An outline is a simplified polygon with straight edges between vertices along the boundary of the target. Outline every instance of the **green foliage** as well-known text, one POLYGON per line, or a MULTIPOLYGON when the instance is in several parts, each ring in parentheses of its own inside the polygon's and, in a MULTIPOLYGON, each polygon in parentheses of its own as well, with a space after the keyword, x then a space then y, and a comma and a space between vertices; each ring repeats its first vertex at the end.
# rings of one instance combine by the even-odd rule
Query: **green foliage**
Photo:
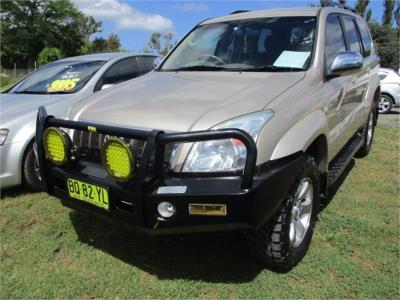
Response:
POLYGON ((176 43, 177 42, 173 42, 174 37, 174 33, 167 33, 163 35, 162 34, 158 32, 153 32, 146 46, 143 50, 146 53, 156 53, 164 56, 173 48, 176 43))
POLYGON ((90 53, 95 53, 114 52, 123 52, 123 49, 121 49, 121 45, 120 40, 117 34, 111 33, 107 39, 101 37, 97 38, 94 39, 89 47, 90 51, 90 53))
POLYGON ((51 62, 62 58, 64 56, 63 55, 60 49, 56 48, 50 48, 46 47, 39 53, 37 61, 39 67, 43 66, 51 62))
POLYGON ((394 8, 395 3, 394 0, 385 0, 384 3, 384 11, 382 19, 382 24, 385 25, 391 25, 393 20, 393 16, 394 8))
POLYGON ((257 261, 249 256, 242 236, 202 237, 187 239, 147 239, 95 218, 75 212, 61 205, 58 200, 43 193, 27 193, 20 188, 3 192, 0 204, 0 263, 2 276, 0 299, 35 299, 52 298, 65 299, 88 298, 121 299, 127 298, 148 299, 359 299, 399 299, 399 207, 399 129, 378 125, 372 151, 367 158, 355 161, 355 165, 332 200, 320 213, 310 249, 303 261, 289 273, 279 274, 263 268, 257 261))
POLYGON ((400 66, 399 61, 399 56, 400 42, 398 36, 398 30, 389 25, 381 25, 377 23, 370 23, 369 26, 371 33, 381 61, 381 65, 385 67, 389 67, 398 70, 400 66))
POLYGON ((90 35, 100 30, 101 23, 96 22, 93 18, 84 15, 76 9, 70 0, 17 0, 13 1, 2 1, 0 9, 1 16, 1 57, 2 65, 10 67, 16 61, 19 67, 25 67, 32 64, 37 58, 39 53, 46 47, 60 49, 64 55, 68 56, 79 55, 81 49, 90 35))
POLYGON ((358 14, 366 19, 367 7, 369 4, 370 0, 357 0, 356 4, 355 5, 355 9, 358 14))

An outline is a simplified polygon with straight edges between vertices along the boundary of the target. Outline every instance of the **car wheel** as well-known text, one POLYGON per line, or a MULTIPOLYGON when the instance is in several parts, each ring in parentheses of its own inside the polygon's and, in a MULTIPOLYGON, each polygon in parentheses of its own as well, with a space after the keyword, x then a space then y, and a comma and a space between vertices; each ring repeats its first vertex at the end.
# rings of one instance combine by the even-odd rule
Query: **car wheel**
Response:
POLYGON ((362 158, 368 155, 370 151, 373 141, 375 125, 375 117, 374 110, 372 109, 369 116, 367 123, 364 126, 361 134, 365 137, 362 138, 364 139, 363 144, 360 149, 359 149, 355 155, 356 158, 362 158))
POLYGON ((35 157, 33 146, 32 145, 28 148, 23 164, 23 172, 24 184, 29 188, 33 190, 37 191, 41 190, 41 183, 37 161, 35 157))
POLYGON ((271 220, 263 225, 258 229, 248 235, 248 243, 251 252, 269 268, 277 271, 284 272, 288 271, 294 267, 305 255, 309 247, 312 237, 318 211, 318 204, 320 197, 320 174, 314 158, 307 156, 301 174, 292 189, 286 197, 280 210, 271 220))
POLYGON ((393 105, 393 101, 391 97, 387 95, 382 94, 380 98, 379 105, 379 113, 385 114, 389 113, 392 109, 393 105))

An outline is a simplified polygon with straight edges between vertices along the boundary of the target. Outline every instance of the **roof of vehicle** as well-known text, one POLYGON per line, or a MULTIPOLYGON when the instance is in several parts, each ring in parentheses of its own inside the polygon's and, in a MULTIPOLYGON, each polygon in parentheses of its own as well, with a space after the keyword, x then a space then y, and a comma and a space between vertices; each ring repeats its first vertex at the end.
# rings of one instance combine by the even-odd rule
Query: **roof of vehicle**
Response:
POLYGON ((281 17, 286 16, 290 17, 301 16, 317 16, 322 9, 327 10, 334 12, 347 13, 354 15, 350 10, 335 6, 330 6, 328 7, 308 7, 288 8, 268 9, 264 10, 248 11, 243 11, 245 12, 231 14, 226 16, 209 19, 203 22, 202 24, 208 24, 222 22, 238 20, 245 19, 259 18, 272 17, 281 17))
POLYGON ((101 60, 108 61, 119 58, 135 56, 147 56, 156 57, 160 56, 155 54, 149 53, 140 53, 124 52, 121 52, 117 53, 105 53, 93 54, 85 55, 70 57, 59 60, 60 61, 71 61, 84 60, 89 61, 93 60, 93 61, 97 60, 101 60))

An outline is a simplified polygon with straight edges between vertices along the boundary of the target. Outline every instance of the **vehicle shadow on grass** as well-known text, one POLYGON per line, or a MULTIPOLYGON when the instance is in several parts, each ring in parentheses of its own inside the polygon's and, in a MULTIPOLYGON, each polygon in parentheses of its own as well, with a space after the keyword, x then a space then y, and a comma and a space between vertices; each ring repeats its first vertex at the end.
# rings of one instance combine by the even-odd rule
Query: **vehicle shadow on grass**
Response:
POLYGON ((2 200, 6 198, 14 198, 28 194, 36 193, 31 190, 23 186, 17 186, 19 187, 15 187, 2 190, 4 189, 1 189, 0 192, 0 199, 2 200))
POLYGON ((245 239, 242 235, 216 236, 204 236, 192 238, 169 238, 163 237, 151 238, 138 235, 123 229, 115 225, 110 225, 99 220, 74 211, 70 213, 70 218, 77 233, 79 241, 101 250, 125 262, 162 279, 180 279, 199 280, 218 283, 233 283, 250 282, 263 270, 262 266, 251 256, 247 248, 245 239))
MULTIPOLYGON (((264 268, 258 261, 251 256, 248 250, 244 236, 239 234, 224 236, 199 236, 191 238, 171 238, 161 237, 151 238, 139 235, 117 226, 106 223, 96 218, 85 215, 73 210, 70 214, 70 219, 78 236, 79 241, 101 250, 125 262, 162 279, 180 279, 199 280, 218 283, 239 283, 252 281, 264 268)), ((320 206, 321 211, 327 207, 356 163, 352 160, 342 175, 330 189, 330 194, 320 206)))

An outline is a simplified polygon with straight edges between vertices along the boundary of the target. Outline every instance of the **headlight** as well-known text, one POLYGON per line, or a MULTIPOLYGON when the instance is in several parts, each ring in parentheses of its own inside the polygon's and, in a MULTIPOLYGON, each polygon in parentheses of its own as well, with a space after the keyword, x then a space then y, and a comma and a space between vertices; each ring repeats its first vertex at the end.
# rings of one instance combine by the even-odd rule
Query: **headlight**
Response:
MULTIPOLYGON (((224 140, 215 140, 195 143, 192 147, 182 169, 183 172, 213 172, 234 171, 243 169, 245 164, 247 151, 245 146, 241 141, 234 139, 228 139, 224 140)), ((244 130, 252 136, 255 141, 256 141, 261 130, 267 122, 274 116, 272 111, 267 110, 253 113, 238 117, 219 124, 211 129, 218 129, 235 128, 244 130)))
POLYGON ((133 174, 133 156, 129 146, 122 141, 118 139, 108 139, 104 144, 102 148, 102 160, 103 164, 110 176, 114 178, 118 181, 128 181, 133 174))
POLYGON ((63 131, 57 128, 53 127, 49 127, 44 131, 43 138, 43 144, 45 152, 47 156, 53 164, 59 165, 63 164, 69 160, 69 155, 71 143, 67 134, 63 131))
POLYGON ((8 129, 0 129, 0 146, 4 144, 7 138, 9 131, 8 129))

